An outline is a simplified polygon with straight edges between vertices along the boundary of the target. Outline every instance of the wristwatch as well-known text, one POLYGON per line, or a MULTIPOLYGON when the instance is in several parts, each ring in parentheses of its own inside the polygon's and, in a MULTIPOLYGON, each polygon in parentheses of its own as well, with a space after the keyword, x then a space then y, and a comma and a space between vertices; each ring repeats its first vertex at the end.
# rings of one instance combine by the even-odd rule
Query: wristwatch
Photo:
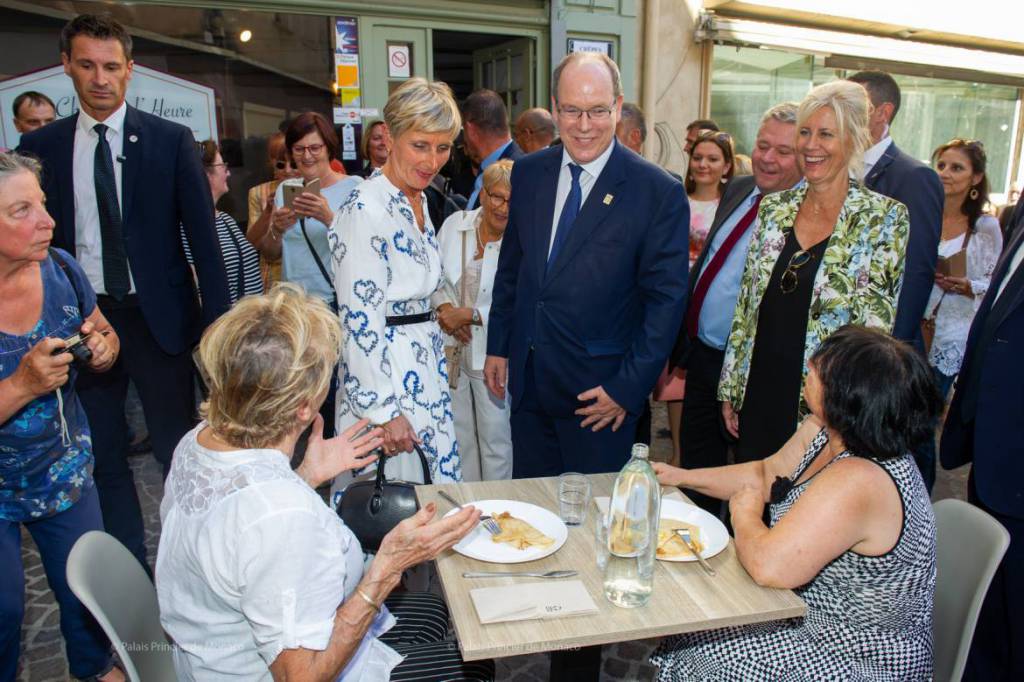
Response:
POLYGON ((478 309, 474 308, 472 311, 472 324, 478 326, 482 326, 482 319, 480 313, 478 309))

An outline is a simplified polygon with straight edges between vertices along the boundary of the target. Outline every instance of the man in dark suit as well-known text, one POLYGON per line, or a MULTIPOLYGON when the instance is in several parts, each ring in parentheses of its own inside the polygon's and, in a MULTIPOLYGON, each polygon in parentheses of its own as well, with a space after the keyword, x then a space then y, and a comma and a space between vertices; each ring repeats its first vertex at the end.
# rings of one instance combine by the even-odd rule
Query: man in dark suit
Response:
MULTIPOLYGON (((865 152, 865 185, 872 190, 897 200, 907 206, 910 219, 910 232, 906 250, 904 280, 898 302, 893 336, 911 342, 923 352, 924 347, 920 327, 933 286, 939 244, 941 237, 944 191, 936 173, 929 167, 900 150, 890 136, 890 127, 900 107, 901 95, 898 85, 889 73, 878 71, 861 71, 848 78, 864 87, 873 106, 869 123, 874 145, 865 152)), ((935 478, 934 454, 923 451, 914 455, 930 492, 935 478)))
POLYGON ((462 105, 463 131, 466 151, 472 161, 479 169, 472 192, 467 203, 467 210, 472 210, 479 207, 479 196, 483 180, 483 172, 493 163, 502 159, 510 159, 516 161, 525 154, 511 137, 507 109, 501 96, 492 90, 480 89, 469 95, 462 105))
POLYGON ((990 287, 973 321, 956 387, 943 429, 940 448, 942 465, 948 469, 972 462, 967 499, 992 515, 1010 531, 1011 543, 989 589, 977 625, 964 680, 993 681, 1024 680, 1024 500, 1024 441, 1020 438, 1024 414, 1024 290, 1024 232, 1018 231, 1008 244, 993 273, 990 287))
POLYGON ((212 198, 190 130, 125 105, 125 92, 132 70, 131 39, 122 26, 104 16, 80 15, 65 25, 60 38, 65 73, 72 78, 81 107, 79 113, 24 136, 20 148, 42 159, 47 208, 56 222, 53 244, 75 255, 97 293, 98 305, 120 337, 122 352, 112 371, 104 374, 82 374, 77 387, 90 424, 96 461, 94 474, 106 528, 146 566, 143 522, 129 464, 125 403, 129 377, 134 381, 141 397, 155 453, 167 473, 175 445, 194 422, 190 351, 203 327, 229 307, 227 282, 214 229, 212 198), (192 276, 182 248, 179 225, 183 225, 190 244, 203 300, 201 316, 192 276))
POLYGON ((507 382, 511 397, 514 477, 547 476, 572 470, 588 473, 615 471, 628 459, 638 414, 664 365, 680 323, 686 299, 689 211, 682 186, 662 170, 615 142, 614 133, 623 98, 618 66, 604 55, 577 53, 568 55, 553 72, 553 103, 564 145, 525 156, 513 168, 510 216, 500 255, 489 324, 485 379, 493 394, 503 399, 507 382))
MULTIPOLYGON (((687 384, 680 427, 681 464, 689 469, 727 465, 728 441, 717 390, 749 243, 757 227, 757 209, 763 195, 791 188, 801 180, 795 150, 797 103, 787 102, 772 107, 763 115, 752 155, 753 175, 734 178, 726 188, 718 207, 704 247, 694 264, 690 284, 687 312, 669 363, 687 369, 687 384)), ((687 494, 700 506, 717 516, 721 512, 722 502, 690 490, 687 494)))
POLYGON ((920 325, 932 289, 941 232, 944 191, 937 175, 931 168, 901 151, 890 136, 890 127, 900 107, 901 96, 899 87, 889 74, 878 71, 862 71, 848 78, 864 87, 873 106, 869 125, 874 145, 865 154, 865 184, 870 189, 899 201, 907 206, 911 222, 903 285, 899 299, 893 335, 901 339, 914 342, 923 349, 920 333, 920 325))

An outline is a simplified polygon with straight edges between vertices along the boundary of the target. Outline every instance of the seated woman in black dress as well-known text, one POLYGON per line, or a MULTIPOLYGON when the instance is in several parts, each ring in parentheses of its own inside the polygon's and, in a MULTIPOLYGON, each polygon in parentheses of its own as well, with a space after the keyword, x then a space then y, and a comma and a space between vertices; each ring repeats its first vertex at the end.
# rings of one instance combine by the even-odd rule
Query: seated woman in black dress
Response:
POLYGON ((688 470, 655 463, 660 483, 688 488, 729 502, 737 554, 743 566, 760 585, 795 589, 808 605, 804 618, 694 633, 665 640, 652 659, 661 668, 660 679, 768 680, 787 679, 930 679, 932 671, 932 610, 936 571, 934 520, 928 494, 910 451, 930 436, 942 404, 924 357, 881 331, 853 325, 842 327, 823 342, 811 358, 804 396, 812 412, 781 450, 767 459, 730 466, 688 470), (761 521, 766 501, 769 505, 770 526, 761 521))

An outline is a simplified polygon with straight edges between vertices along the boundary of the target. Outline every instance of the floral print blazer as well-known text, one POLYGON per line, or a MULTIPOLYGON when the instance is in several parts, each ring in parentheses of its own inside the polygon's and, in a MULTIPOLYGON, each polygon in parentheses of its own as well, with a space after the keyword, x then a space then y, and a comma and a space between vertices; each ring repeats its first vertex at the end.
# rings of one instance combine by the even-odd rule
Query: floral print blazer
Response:
MULTIPOLYGON (((807 361, 822 341, 843 325, 859 324, 891 332, 904 273, 905 255, 909 232, 909 213, 903 204, 868 189, 851 179, 848 193, 814 281, 806 332, 803 377, 806 381, 807 361)), ((731 331, 727 343, 718 394, 719 400, 730 401, 737 412, 742 408, 754 347, 760 304, 788 234, 794 227, 798 212, 807 192, 806 183, 797 187, 765 196, 759 209, 757 230, 750 243, 731 331)), ((801 392, 800 418, 808 411, 801 392)))

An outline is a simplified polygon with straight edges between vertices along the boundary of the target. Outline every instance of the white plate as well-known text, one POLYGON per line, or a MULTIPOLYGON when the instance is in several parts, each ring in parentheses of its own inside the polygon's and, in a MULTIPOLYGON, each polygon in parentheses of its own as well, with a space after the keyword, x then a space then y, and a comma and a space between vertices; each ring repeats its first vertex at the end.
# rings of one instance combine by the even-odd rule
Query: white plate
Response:
MULTIPOLYGON (((558 515, 544 508, 528 503, 510 500, 482 500, 465 502, 486 514, 495 515, 506 512, 533 525, 536 529, 555 540, 553 544, 547 547, 539 547, 533 546, 523 550, 516 549, 509 544, 493 542, 490 534, 481 524, 452 548, 465 556, 487 562, 508 564, 532 561, 549 556, 562 547, 568 537, 568 528, 558 515)), ((456 513, 453 509, 446 516, 456 513)))
MULTIPOLYGON (((675 519, 700 528, 700 539, 704 546, 701 556, 706 559, 716 555, 727 547, 730 537, 724 524, 716 517, 699 507, 682 502, 678 500, 662 498, 660 515, 662 519, 675 519)), ((670 562, 696 562, 697 558, 690 553, 682 556, 663 558, 659 557, 659 560, 670 562)))

